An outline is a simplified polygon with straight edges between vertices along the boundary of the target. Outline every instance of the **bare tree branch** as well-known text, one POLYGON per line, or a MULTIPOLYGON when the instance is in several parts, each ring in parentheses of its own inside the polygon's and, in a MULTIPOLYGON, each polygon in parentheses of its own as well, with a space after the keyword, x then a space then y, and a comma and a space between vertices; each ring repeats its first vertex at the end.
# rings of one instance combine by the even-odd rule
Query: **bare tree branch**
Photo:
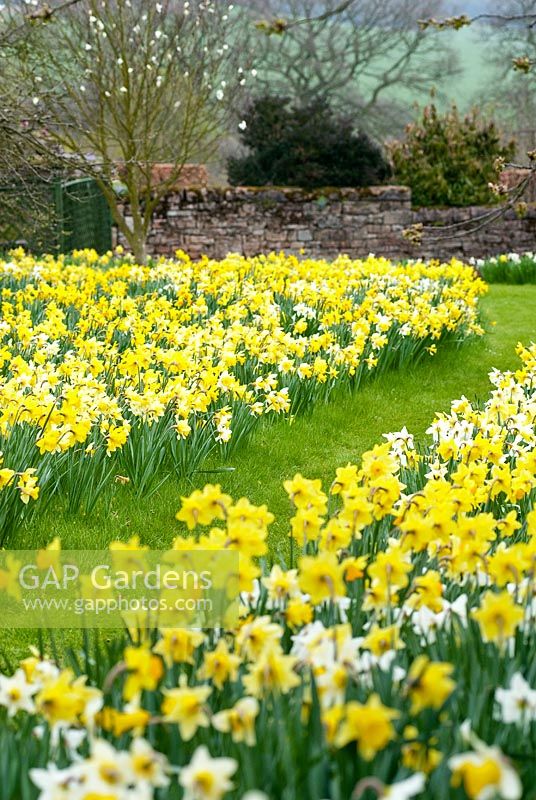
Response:
POLYGON ((49 20, 54 16, 81 2, 81 0, 66 0, 57 5, 51 7, 48 3, 44 3, 33 11, 27 14, 26 17, 31 21, 38 20, 45 21, 49 20))
POLYGON ((428 28, 434 28, 439 30, 452 29, 457 30, 481 21, 499 23, 506 25, 516 22, 524 22, 528 28, 532 28, 536 26, 536 13, 528 13, 514 14, 494 13, 483 13, 473 16, 469 16, 465 14, 446 18, 439 20, 432 17, 419 20, 419 26, 424 30, 428 28))
POLYGON ((321 23, 341 14, 352 6, 356 4, 356 0, 343 0, 343 2, 338 3, 334 8, 330 8, 320 13, 316 13, 300 16, 293 15, 289 18, 272 15, 268 20, 261 20, 256 22, 256 28, 266 34, 269 35, 275 34, 280 35, 300 25, 314 23, 321 23))
POLYGON ((299 18, 290 20, 287 27, 291 27, 302 24, 308 24, 311 22, 322 22, 340 14, 347 10, 356 3, 356 0, 347 0, 341 3, 333 9, 324 11, 324 12, 316 16, 299 18))
MULTIPOLYGON (((439 230, 434 226, 426 226, 421 223, 411 226, 404 230, 403 237, 416 246, 421 246, 425 239, 427 244, 433 244, 455 238, 461 235, 471 235, 487 227, 494 222, 502 218, 511 210, 516 210, 526 191, 529 184, 535 178, 536 172, 532 167, 523 167, 527 172, 526 176, 520 180, 518 184, 505 192, 507 199, 504 203, 472 218, 444 226, 439 230)), ((505 166, 511 167, 520 165, 509 164, 505 166)))

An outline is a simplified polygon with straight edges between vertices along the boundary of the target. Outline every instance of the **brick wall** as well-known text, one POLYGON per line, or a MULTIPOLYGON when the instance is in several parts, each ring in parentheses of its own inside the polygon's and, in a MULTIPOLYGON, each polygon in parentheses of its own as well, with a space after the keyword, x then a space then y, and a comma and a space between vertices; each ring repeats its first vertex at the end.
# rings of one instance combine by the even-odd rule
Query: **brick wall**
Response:
POLYGON ((257 188, 207 188, 185 189, 168 196, 161 204, 155 216, 148 244, 149 253, 172 254, 177 249, 184 250, 194 257, 204 254, 217 258, 224 257, 229 251, 251 255, 279 249, 297 253, 302 247, 309 255, 331 258, 342 252, 357 258, 372 253, 393 257, 479 257, 505 251, 536 250, 536 205, 529 205, 527 216, 519 220, 513 212, 470 235, 454 229, 445 230, 445 226, 466 222, 491 209, 485 208, 411 209, 411 192, 407 187, 386 186, 361 189, 331 189, 308 191, 299 189, 257 188), (418 249, 403 239, 402 230, 419 221, 432 229, 418 249))

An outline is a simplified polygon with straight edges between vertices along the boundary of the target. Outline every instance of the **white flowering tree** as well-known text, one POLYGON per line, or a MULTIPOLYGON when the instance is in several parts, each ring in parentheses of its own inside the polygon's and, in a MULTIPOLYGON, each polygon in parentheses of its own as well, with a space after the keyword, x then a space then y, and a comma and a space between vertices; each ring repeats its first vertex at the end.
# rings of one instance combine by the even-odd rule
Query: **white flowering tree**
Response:
POLYGON ((71 169, 96 179, 108 202, 114 220, 139 262, 147 261, 146 243, 154 210, 171 187, 176 184, 186 162, 207 156, 217 145, 235 112, 237 94, 248 80, 248 55, 236 48, 235 32, 236 18, 229 4, 210 0, 105 0, 79 0, 61 4, 62 14, 50 14, 51 6, 37 5, 33 11, 21 13, 21 23, 24 27, 24 57, 15 62, 23 88, 23 104, 32 128, 24 133, 44 149, 59 152, 71 169), (165 172, 153 169, 159 162, 171 165, 165 172), (125 193, 116 192, 118 177, 125 193))

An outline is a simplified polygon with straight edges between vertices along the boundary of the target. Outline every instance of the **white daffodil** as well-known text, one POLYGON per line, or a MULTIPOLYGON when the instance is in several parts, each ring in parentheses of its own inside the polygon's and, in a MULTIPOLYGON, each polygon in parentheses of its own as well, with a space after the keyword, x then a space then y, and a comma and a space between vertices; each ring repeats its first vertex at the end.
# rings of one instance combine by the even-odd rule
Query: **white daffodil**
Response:
POLYGON ((354 789, 352 796, 359 800, 368 789, 372 789, 379 800, 409 800, 422 792, 426 782, 425 774, 417 773, 410 777, 389 786, 382 783, 378 778, 371 776, 361 779, 354 789))
POLYGON ((434 613, 428 606, 424 605, 415 611, 409 607, 405 607, 411 619, 411 624, 416 634, 422 637, 423 640, 429 643, 435 642, 437 629, 441 626, 441 618, 439 613, 434 613))
POLYGON ((118 752, 111 744, 104 740, 97 739, 92 742, 91 751, 91 756, 84 762, 84 766, 88 771, 88 775, 93 777, 109 789, 122 788, 126 787, 131 782, 130 763, 128 754, 124 752, 118 752))
POLYGON ((238 767, 236 760, 229 758, 212 758, 206 746, 199 746, 196 750, 189 765, 180 770, 179 783, 185 790, 183 800, 218 800, 228 791, 232 789, 233 785, 230 779, 238 767))
POLYGON ((269 800, 269 797, 263 792, 259 790, 250 790, 245 793, 240 800, 269 800))
POLYGON ((323 708, 329 708, 335 705, 343 705, 345 697, 348 675, 347 671, 343 665, 335 661, 327 666, 323 666, 315 677, 318 692, 321 702, 323 708))
POLYGON ((312 650, 324 636, 326 631, 325 627, 320 620, 316 620, 306 625, 296 634, 291 637, 293 643, 290 654, 296 656, 299 661, 309 662, 312 650))
POLYGON ((37 692, 38 688, 36 685, 28 683, 23 669, 18 669, 13 676, 9 677, 0 674, 0 705, 6 707, 8 712, 8 716, 12 717, 20 710, 25 711, 30 714, 34 712, 35 708, 33 700, 33 695, 37 692))
POLYGON ((519 672, 517 672, 512 676, 509 689, 498 688, 495 693, 495 701, 500 706, 499 717, 505 724, 520 724, 527 726, 536 719, 536 690, 532 689, 519 672))
MULTIPOLYGON (((56 724, 50 730, 50 743, 52 747, 57 747, 61 740, 72 760, 79 760, 80 757, 77 751, 87 738, 88 732, 86 728, 75 728, 56 724)), ((33 733, 39 738, 43 738, 47 730, 45 726, 36 726, 33 733)))
POLYGON ((468 598, 466 594, 462 594, 452 602, 443 600, 443 607, 439 615, 441 618, 440 624, 444 624, 447 622, 452 622, 452 618, 455 616, 464 627, 467 625, 467 610, 468 598))
POLYGON ((169 779, 166 773, 168 762, 166 757, 162 754, 154 750, 148 742, 142 738, 136 738, 132 743, 129 754, 130 758, 129 762, 129 766, 135 778, 136 783, 145 783, 152 787, 166 787, 169 783, 169 779))
POLYGON ((424 773, 416 773, 410 777, 401 781, 395 783, 390 786, 386 786, 383 792, 380 796, 380 800, 386 799, 391 800, 408 800, 418 795, 424 790, 426 779, 424 773))
POLYGON ((31 779, 34 784, 40 791, 38 800, 71 800, 78 797, 82 785, 86 780, 80 765, 71 766, 65 769, 58 769, 55 764, 49 763, 46 769, 40 768, 31 769, 29 773, 31 779))
POLYGON ((65 746, 68 753, 73 760, 79 760, 80 757, 77 751, 88 735, 87 728, 73 728, 66 724, 58 723, 50 727, 47 725, 41 724, 34 727, 32 731, 33 735, 36 739, 41 740, 48 734, 51 748, 56 749, 61 743, 65 746))
POLYGON ((425 477, 430 480, 434 480, 443 479, 446 475, 448 471, 447 465, 443 464, 436 459, 430 466, 429 472, 425 473, 425 477))
POLYGON ((452 773, 452 783, 456 786, 463 785, 465 789, 471 787, 470 797, 474 800, 520 800, 523 791, 521 782, 516 772, 509 761, 498 747, 489 746, 480 740, 472 731, 470 727, 470 721, 466 720, 460 728, 463 738, 472 746, 473 750, 451 757, 448 761, 448 765, 452 773), (479 788, 477 794, 473 793, 477 780, 479 788))
POLYGON ((400 431, 396 432, 384 433, 383 436, 388 442, 399 447, 403 446, 408 448, 413 449, 414 445, 414 438, 405 425, 400 431))

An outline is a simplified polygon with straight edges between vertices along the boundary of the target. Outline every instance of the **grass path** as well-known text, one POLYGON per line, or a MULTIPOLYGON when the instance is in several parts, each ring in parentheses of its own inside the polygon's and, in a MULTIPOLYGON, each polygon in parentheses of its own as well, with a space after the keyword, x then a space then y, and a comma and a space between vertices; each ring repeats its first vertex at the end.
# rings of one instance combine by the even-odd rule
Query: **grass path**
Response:
POLYGON ((460 349, 453 346, 440 350, 436 356, 402 372, 389 373, 368 384, 354 395, 339 397, 328 405, 318 406, 308 415, 295 420, 291 426, 280 425, 259 433, 249 447, 245 448, 233 462, 237 470, 225 485, 233 495, 246 494, 254 502, 267 502, 277 519, 272 528, 272 536, 286 535, 286 523, 290 514, 287 496, 282 487, 282 481, 298 472, 310 478, 320 478, 329 486, 337 467, 358 460, 362 453, 380 441, 384 432, 400 430, 404 425, 419 438, 423 439, 436 411, 449 410, 451 400, 465 394, 470 400, 487 396, 490 387, 488 374, 494 366, 501 370, 517 368, 516 343, 536 340, 536 287, 492 286, 482 302, 483 317, 489 332, 483 338, 464 343, 460 349))
MULTIPOLYGON (((320 478, 329 486, 337 466, 357 461, 362 453, 381 440, 384 432, 398 430, 405 425, 421 440, 436 411, 448 410, 451 400, 465 394, 470 400, 486 396, 489 390, 488 373, 494 366, 502 370, 517 368, 516 343, 536 340, 536 286, 516 286, 494 285, 482 302, 482 313, 488 333, 480 339, 471 340, 458 348, 451 346, 441 349, 436 356, 402 372, 389 373, 370 383, 351 396, 340 396, 327 405, 317 406, 308 415, 300 417, 291 424, 282 422, 258 431, 230 462, 234 473, 199 474, 193 483, 168 482, 158 493, 142 503, 133 500, 126 487, 118 492, 109 513, 95 515, 89 518, 69 517, 56 508, 40 517, 7 544, 14 549, 41 547, 58 534, 65 549, 105 548, 111 540, 139 534, 143 542, 156 549, 166 546, 181 529, 174 517, 180 503, 180 496, 207 482, 219 482, 233 497, 246 496, 254 503, 266 503, 277 518, 270 536, 275 549, 286 542, 290 512, 287 496, 282 486, 283 480, 299 472, 310 478, 320 478)), ((33 635, 0 633, 0 654, 6 645, 11 649, 33 635)))

